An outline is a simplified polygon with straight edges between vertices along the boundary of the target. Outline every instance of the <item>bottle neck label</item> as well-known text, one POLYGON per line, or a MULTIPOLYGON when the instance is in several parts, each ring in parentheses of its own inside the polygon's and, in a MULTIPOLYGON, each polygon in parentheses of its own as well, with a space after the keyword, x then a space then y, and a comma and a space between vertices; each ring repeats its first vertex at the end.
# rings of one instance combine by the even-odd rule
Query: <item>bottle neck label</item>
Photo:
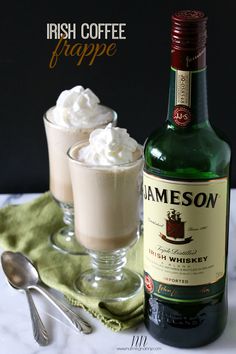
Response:
POLYGON ((197 71, 191 71, 183 70, 172 68, 171 72, 171 76, 169 97, 168 120, 172 122, 176 127, 184 128, 196 123, 199 123, 208 119, 207 104, 206 81, 206 70, 204 69, 197 71))
POLYGON ((176 78, 175 83, 175 105, 183 105, 189 107, 191 107, 191 80, 192 76, 190 71, 188 71, 176 70, 175 74, 176 78))
POLYGON ((174 123, 178 126, 185 127, 190 124, 192 119, 191 110, 191 81, 192 75, 190 71, 176 70, 175 73, 175 104, 173 112, 173 119, 174 123))

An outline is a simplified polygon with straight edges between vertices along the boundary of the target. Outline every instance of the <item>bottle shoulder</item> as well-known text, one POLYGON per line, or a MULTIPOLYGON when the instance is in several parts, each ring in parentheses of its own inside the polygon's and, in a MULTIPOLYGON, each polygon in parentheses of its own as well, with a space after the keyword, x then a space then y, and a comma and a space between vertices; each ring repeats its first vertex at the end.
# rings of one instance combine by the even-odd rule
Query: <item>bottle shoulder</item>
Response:
POLYGON ((145 169, 161 175, 179 178, 215 178, 228 175, 231 156, 230 145, 208 124, 204 124, 200 127, 188 129, 174 129, 173 126, 166 124, 153 132, 146 141, 144 147, 145 169))

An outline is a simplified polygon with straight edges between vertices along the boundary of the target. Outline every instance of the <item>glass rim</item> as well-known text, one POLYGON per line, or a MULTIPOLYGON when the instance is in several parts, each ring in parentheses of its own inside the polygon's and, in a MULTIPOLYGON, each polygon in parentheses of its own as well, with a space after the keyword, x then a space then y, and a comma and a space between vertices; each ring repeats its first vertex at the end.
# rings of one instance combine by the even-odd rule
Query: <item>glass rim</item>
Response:
POLYGON ((73 162, 77 164, 78 165, 89 168, 100 169, 111 169, 115 167, 126 167, 134 165, 138 162, 141 161, 143 161, 143 145, 139 144, 138 145, 137 147, 140 151, 140 156, 136 159, 130 162, 122 163, 118 163, 110 165, 103 165, 95 164, 97 165, 88 164, 88 163, 77 160, 76 158, 72 156, 72 151, 80 146, 82 147, 84 144, 84 146, 89 144, 89 141, 87 140, 82 140, 84 141, 74 143, 68 150, 67 152, 67 156, 71 162, 73 162))
POLYGON ((116 111, 109 107, 105 105, 99 105, 106 108, 112 113, 112 119, 110 120, 105 121, 104 123, 100 123, 90 127, 68 127, 60 125, 56 123, 49 119, 48 114, 48 112, 55 108, 56 107, 55 105, 51 107, 43 114, 43 118, 46 122, 59 129, 71 131, 72 130, 77 130, 90 131, 108 124, 111 123, 117 122, 118 118, 118 115, 116 111))

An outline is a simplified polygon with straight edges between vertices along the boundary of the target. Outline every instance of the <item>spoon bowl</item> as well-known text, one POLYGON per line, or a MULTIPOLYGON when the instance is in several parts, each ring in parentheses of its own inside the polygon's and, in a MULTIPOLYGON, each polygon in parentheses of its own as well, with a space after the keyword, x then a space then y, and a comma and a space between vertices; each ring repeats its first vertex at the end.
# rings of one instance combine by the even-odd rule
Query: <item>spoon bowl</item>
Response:
POLYGON ((20 288, 24 290, 30 286, 37 284, 39 280, 38 272, 37 271, 29 259, 21 253, 17 252, 16 253, 9 251, 7 251, 2 254, 1 258, 2 264, 3 269, 11 285, 16 288, 20 288))

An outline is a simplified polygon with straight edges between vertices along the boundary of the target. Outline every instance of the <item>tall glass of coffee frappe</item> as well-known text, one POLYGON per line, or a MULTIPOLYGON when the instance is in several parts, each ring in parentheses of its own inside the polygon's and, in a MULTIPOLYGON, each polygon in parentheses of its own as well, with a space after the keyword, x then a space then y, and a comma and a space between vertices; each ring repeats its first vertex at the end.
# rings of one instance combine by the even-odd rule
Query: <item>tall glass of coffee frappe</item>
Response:
POLYGON ((85 250, 74 237, 74 214, 72 188, 67 157, 66 154, 70 146, 76 142, 86 141, 93 130, 99 127, 105 127, 109 122, 115 127, 117 119, 116 113, 111 109, 100 104, 98 97, 89 89, 85 89, 81 86, 77 86, 69 90, 63 91, 58 98, 55 106, 49 109, 44 115, 44 122, 46 133, 48 147, 50 178, 50 191, 55 201, 63 212, 65 226, 59 230, 50 235, 50 240, 53 247, 62 252, 73 254, 84 254, 85 250))

